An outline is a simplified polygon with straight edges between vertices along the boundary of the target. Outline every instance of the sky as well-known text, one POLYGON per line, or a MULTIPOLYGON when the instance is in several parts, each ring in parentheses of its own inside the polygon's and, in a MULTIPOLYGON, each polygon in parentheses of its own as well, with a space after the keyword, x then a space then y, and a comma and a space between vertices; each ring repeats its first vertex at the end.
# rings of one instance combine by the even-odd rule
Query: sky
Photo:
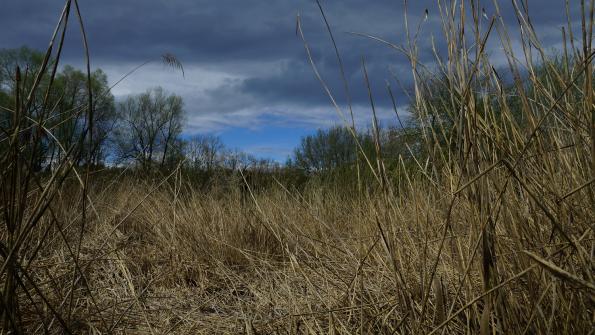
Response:
MULTIPOLYGON (((146 61, 153 60, 117 85, 112 92, 118 100, 157 86, 184 97, 186 120, 184 135, 211 134, 220 136, 228 147, 242 150, 260 157, 283 161, 299 143, 301 137, 319 129, 344 124, 314 74, 305 51, 303 41, 296 34, 296 19, 299 14, 306 41, 311 49, 313 59, 343 111, 348 113, 341 75, 333 47, 320 12, 314 0, 78 0, 88 37, 92 68, 101 68, 107 73, 110 83, 114 83, 131 70, 146 61), (184 75, 158 61, 164 53, 172 53, 184 65, 184 75)), ((345 66, 345 72, 350 89, 356 123, 362 128, 370 125, 372 116, 367 89, 363 78, 362 65, 365 61, 378 114, 382 124, 390 126, 397 123, 386 89, 387 82, 394 88, 399 113, 406 117, 408 100, 404 91, 411 86, 411 69, 406 57, 373 40, 352 34, 352 32, 374 35, 401 46, 406 41, 403 0, 321 0, 345 66)), ((15 48, 24 45, 42 50, 46 48, 65 1, 57 0, 0 0, 0 48, 15 48)), ((418 42, 422 61, 432 62, 432 39, 440 52, 445 52, 436 0, 409 0, 408 13, 410 25, 416 27, 418 22, 423 22, 418 42)), ((544 45, 549 48, 560 46, 561 28, 566 22, 564 0, 528 0, 533 25, 544 45)), ((83 68, 84 60, 81 36, 73 19, 66 42, 62 62, 83 68)), ((520 46, 516 20, 510 0, 498 1, 503 18, 512 28, 512 41, 516 49, 520 46)), ((499 43, 495 40, 488 45, 488 51, 496 65, 506 65, 499 43)), ((580 0, 570 0, 571 21, 576 25, 580 19, 580 0)), ((489 17, 495 12, 491 0, 480 2, 489 17)))

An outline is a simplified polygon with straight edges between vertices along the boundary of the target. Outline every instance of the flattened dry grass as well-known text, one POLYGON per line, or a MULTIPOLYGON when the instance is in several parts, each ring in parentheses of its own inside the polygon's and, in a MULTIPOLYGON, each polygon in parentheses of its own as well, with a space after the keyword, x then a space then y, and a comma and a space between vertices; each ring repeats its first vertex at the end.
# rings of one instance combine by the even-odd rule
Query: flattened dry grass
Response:
MULTIPOLYGON (((481 222, 471 199, 461 196, 450 212, 451 223, 441 251, 446 212, 451 200, 423 182, 413 184, 406 198, 399 199, 381 194, 358 198, 343 198, 319 192, 300 199, 282 190, 265 192, 248 201, 238 192, 216 197, 189 191, 180 192, 164 187, 154 190, 124 181, 106 192, 103 197, 93 196, 99 219, 93 220, 82 247, 81 263, 93 262, 83 268, 95 300, 112 330, 142 333, 210 333, 233 333, 254 331, 260 333, 313 332, 317 333, 398 332, 429 332, 445 321, 448 334, 479 330, 482 313, 482 299, 460 311, 467 303, 483 295, 481 247, 481 222)), ((505 192, 506 205, 501 208, 501 220, 495 231, 498 284, 504 284, 496 291, 493 323, 504 333, 547 329, 563 333, 579 333, 590 328, 592 291, 578 283, 559 276, 534 262, 527 250, 559 265, 578 276, 588 276, 579 258, 561 238, 553 238, 548 218, 518 190, 511 189, 505 192)), ((51 252, 33 264, 39 276, 38 281, 50 287, 56 298, 66 295, 69 287, 59 285, 60 278, 71 272, 65 244, 52 232, 46 245, 51 252)), ((574 224, 567 233, 576 236, 589 227, 587 197, 573 198, 573 207, 583 208, 585 212, 574 211, 574 224)), ((82 298, 76 308, 81 327, 99 327, 96 311, 82 298)), ((591 244, 587 234, 575 242, 585 247, 591 244)), ((77 217, 75 208, 61 213, 61 217, 77 217)), ((499 169, 495 174, 506 177, 506 169, 499 169)), ((79 295, 89 297, 81 286, 79 295)), ((70 229, 77 231, 74 221, 70 229)))

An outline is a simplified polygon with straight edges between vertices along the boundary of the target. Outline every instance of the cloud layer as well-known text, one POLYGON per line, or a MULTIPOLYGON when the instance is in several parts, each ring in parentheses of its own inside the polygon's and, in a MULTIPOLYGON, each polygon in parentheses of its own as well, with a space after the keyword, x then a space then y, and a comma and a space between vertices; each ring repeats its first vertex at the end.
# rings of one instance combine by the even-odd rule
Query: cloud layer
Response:
MULTIPOLYGON (((251 1, 221 0, 217 1, 195 0, 79 0, 90 42, 93 66, 103 68, 113 83, 138 64, 167 52, 176 55, 185 66, 185 77, 155 62, 143 68, 116 87, 113 94, 120 97, 141 92, 157 85, 183 96, 188 114, 187 133, 221 132, 233 128, 257 129, 264 126, 315 128, 327 126, 340 120, 315 77, 307 59, 303 44, 296 34, 296 17, 299 12, 306 37, 320 72, 343 107, 346 99, 335 54, 316 2, 311 0, 255 0, 251 1)), ((398 44, 405 44, 405 37, 402 2, 390 0, 344 0, 322 2, 342 54, 358 123, 364 125, 370 122, 369 99, 361 71, 363 59, 368 69, 371 84, 380 115, 388 120, 394 118, 385 88, 386 82, 397 88, 396 78, 406 87, 410 84, 411 73, 406 57, 377 42, 347 33, 356 32, 372 34, 398 44)), ((32 0, 12 0, 3 2, 0 18, 3 33, 0 48, 11 48, 26 45, 41 49, 45 48, 61 10, 62 1, 32 0)), ((444 46, 436 0, 409 1, 408 15, 411 27, 416 27, 429 8, 429 15, 422 28, 419 39, 422 60, 432 60, 431 44, 433 39, 440 50, 444 46)), ((555 45, 560 39, 559 28, 565 23, 564 0, 530 1, 533 24, 546 45, 555 45)), ((63 62, 81 66, 83 57, 77 23, 73 18, 63 62)), ((504 19, 514 28, 517 24, 509 1, 504 1, 500 9, 504 19)), ((504 64, 498 42, 490 43, 490 52, 504 64)), ((402 92, 396 95, 401 112, 408 102, 402 92)), ((573 19, 578 20, 579 1, 571 1, 573 19)), ((495 11, 490 1, 484 1, 486 13, 491 16, 495 11)), ((512 28, 513 42, 519 32, 512 28)))

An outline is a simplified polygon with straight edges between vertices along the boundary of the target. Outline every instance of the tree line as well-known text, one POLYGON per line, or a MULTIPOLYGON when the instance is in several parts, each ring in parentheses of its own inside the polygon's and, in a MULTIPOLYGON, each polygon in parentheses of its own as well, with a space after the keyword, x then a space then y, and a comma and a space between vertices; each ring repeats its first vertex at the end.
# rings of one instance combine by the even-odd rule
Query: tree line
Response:
MULTIPOLYGON (((280 171, 294 182, 311 179, 353 184, 355 172, 359 181, 389 178, 399 170, 417 167, 444 160, 434 159, 444 151, 457 152, 455 134, 460 131, 455 117, 463 95, 448 85, 448 81, 428 76, 420 90, 425 98, 409 105, 409 118, 393 127, 372 127, 357 131, 344 126, 321 129, 303 138, 284 164, 254 156, 236 149, 227 148, 219 137, 211 135, 184 136, 185 111, 182 97, 158 87, 152 88, 143 93, 129 96, 117 103, 111 92, 106 74, 100 68, 90 74, 93 109, 93 129, 89 146, 82 146, 76 164, 109 167, 132 167, 146 171, 169 169, 181 165, 186 171, 257 170, 263 172, 280 171)), ((66 64, 54 77, 46 76, 40 83, 41 87, 52 85, 49 94, 34 97, 28 113, 33 118, 39 116, 46 130, 45 138, 32 154, 35 159, 34 170, 52 170, 54 162, 60 162, 68 149, 78 143, 90 121, 85 116, 89 91, 87 74, 66 64)), ((12 117, 10 110, 15 103, 16 91, 15 70, 18 66, 23 72, 20 87, 21 95, 28 92, 44 59, 44 54, 26 47, 0 50, 0 125, 7 130, 12 117)), ((506 113, 523 129, 522 97, 514 93, 517 89, 511 84, 505 89, 511 93, 504 98, 509 100, 506 105, 519 107, 506 113)), ((563 63, 555 61, 537 68, 531 75, 539 77, 537 82, 557 83, 546 67, 561 67, 563 63)), ((497 105, 500 95, 476 89, 474 94, 484 94, 475 100, 497 105)), ((478 104, 475 113, 481 116, 484 105, 478 104)), ((4 131, 0 136, 4 138, 9 135, 4 131)), ((41 89, 34 92, 45 92, 41 89)))
MULTIPOLYGON (((91 73, 91 93, 93 97, 93 129, 90 149, 82 145, 77 164, 99 166, 132 166, 145 170, 174 167, 183 161, 187 168, 209 170, 220 168, 237 169, 243 167, 252 167, 264 169, 274 168, 277 164, 269 160, 259 159, 249 154, 226 148, 219 137, 212 135, 198 135, 186 138, 182 136, 185 119, 184 102, 181 96, 166 91, 160 87, 150 88, 145 92, 127 97, 117 103, 111 92, 106 74, 99 68, 91 73)), ((51 80, 52 89, 47 97, 40 93, 33 100, 28 112, 33 118, 44 118, 36 121, 47 129, 41 145, 35 150, 36 170, 53 169, 53 162, 59 162, 71 146, 81 139, 89 121, 84 114, 89 95, 86 73, 66 64, 52 79, 44 77, 37 92, 43 92, 51 80)), ((8 129, 13 117, 12 112, 17 94, 27 94, 44 59, 43 53, 26 47, 17 48, 0 50, 0 121, 3 128, 8 129), (23 79, 18 93, 16 84, 16 68, 21 68, 23 79)), ((9 136, 5 131, 3 137, 9 136)))

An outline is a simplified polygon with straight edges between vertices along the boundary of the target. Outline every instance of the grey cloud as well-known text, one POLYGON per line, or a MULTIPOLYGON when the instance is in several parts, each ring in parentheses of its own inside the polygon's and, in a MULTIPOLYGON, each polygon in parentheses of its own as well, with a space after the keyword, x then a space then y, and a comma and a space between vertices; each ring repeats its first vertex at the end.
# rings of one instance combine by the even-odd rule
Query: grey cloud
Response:
MULTIPOLYGON (((245 60, 274 60, 301 57, 301 46, 294 34, 296 13, 300 12, 309 41, 314 45, 326 45, 326 33, 314 1, 309 0, 247 1, 228 0, 206 1, 178 0, 174 1, 147 0, 81 0, 80 3, 95 58, 103 61, 142 60, 166 51, 174 52, 185 61, 212 63, 245 60)), ((329 18, 336 32, 355 31, 377 34, 398 42, 404 37, 401 1, 387 0, 368 1, 358 0, 335 1, 323 1, 329 18)), ((13 0, 4 2, 0 18, 4 26, 1 47, 11 47, 25 43, 38 47, 45 47, 62 5, 62 1, 33 0, 13 0)), ((529 3, 536 15, 534 24, 547 26, 564 22, 562 0, 549 0, 529 3)), ((410 22, 413 26, 422 16, 425 8, 431 8, 430 17, 438 18, 435 0, 409 1, 410 22)), ((511 13, 510 1, 505 1, 500 4, 503 13, 511 13)), ((348 49, 355 39, 343 39, 344 49, 348 49)), ((78 36, 74 36, 72 48, 76 48, 80 44, 78 36)), ((487 1, 486 10, 493 13, 491 1, 487 1)), ((506 19, 513 24, 517 19, 507 14, 506 19)), ((575 15, 579 5, 573 4, 572 11, 575 15)))
MULTIPOLYGON (((180 89, 190 114, 189 119, 198 124, 220 127, 228 123, 238 126, 241 120, 247 127, 270 120, 267 115, 281 116, 291 114, 307 119, 306 110, 312 113, 332 109, 308 63, 302 43, 295 33, 296 13, 300 13, 305 34, 319 69, 341 104, 346 101, 334 52, 316 4, 313 0, 258 0, 248 1, 226 0, 215 1, 199 0, 79 0, 90 42, 93 64, 99 67, 114 67, 121 63, 133 65, 167 52, 173 53, 189 68, 207 69, 227 79, 208 82, 200 87, 181 87, 191 81, 212 80, 212 77, 190 76, 185 84, 175 84, 170 90, 180 89)), ((384 110, 391 106, 384 89, 385 80, 392 81, 391 86, 398 88, 389 70, 393 69, 400 81, 406 86, 410 84, 411 76, 407 59, 390 48, 368 39, 347 34, 352 31, 373 34, 397 44, 405 43, 402 1, 386 0, 353 0, 331 1, 322 1, 342 54, 354 103, 359 109, 367 108, 369 103, 361 71, 361 57, 365 56, 377 105, 384 110)), ((41 49, 46 47, 63 2, 43 0, 4 0, 0 14, 0 24, 3 32, 0 48, 13 48, 24 44, 41 49)), ((421 61, 432 61, 431 35, 441 51, 445 49, 435 0, 408 1, 410 26, 413 31, 428 7, 430 11, 429 20, 424 24, 419 39, 421 61)), ((560 40, 555 30, 565 22, 563 0, 528 1, 534 25, 548 46, 560 40)), ((80 64, 82 53, 80 37, 73 17, 64 62, 80 64)), ((147 80, 131 81, 138 87, 126 87, 129 92, 142 91, 151 86, 161 85, 158 70, 151 68, 147 80)), ((500 1, 501 10, 512 27, 517 24, 509 1, 500 1)), ((571 1, 573 18, 578 19, 579 1, 571 1)), ((488 15, 496 12, 490 1, 484 1, 488 15)), ((406 102, 402 92, 397 98, 401 106, 406 102)), ((491 43, 496 53, 499 44, 491 43)), ((319 122, 318 116, 312 116, 313 122, 319 122)))

